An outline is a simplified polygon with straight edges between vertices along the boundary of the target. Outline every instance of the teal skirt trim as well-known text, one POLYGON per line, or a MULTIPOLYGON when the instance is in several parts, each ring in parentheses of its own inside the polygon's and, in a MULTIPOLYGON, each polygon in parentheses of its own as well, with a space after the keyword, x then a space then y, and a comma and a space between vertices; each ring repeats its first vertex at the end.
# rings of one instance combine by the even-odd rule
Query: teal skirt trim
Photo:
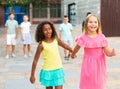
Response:
POLYGON ((39 82, 41 82, 41 85, 46 86, 56 86, 63 85, 65 82, 64 77, 64 73, 62 68, 60 69, 52 70, 50 70, 46 71, 48 70, 43 70, 43 68, 40 72, 40 75, 39 82))

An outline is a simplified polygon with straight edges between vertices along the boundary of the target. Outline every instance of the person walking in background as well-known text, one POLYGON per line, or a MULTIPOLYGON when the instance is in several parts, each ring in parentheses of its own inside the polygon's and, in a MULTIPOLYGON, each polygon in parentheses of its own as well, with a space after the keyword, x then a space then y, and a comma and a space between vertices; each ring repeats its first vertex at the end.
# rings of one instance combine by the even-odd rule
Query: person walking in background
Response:
POLYGON ((40 76, 39 81, 40 81, 42 85, 46 87, 46 89, 53 89, 54 86, 55 88, 56 89, 62 89, 62 85, 63 85, 65 81, 64 80, 64 73, 62 67, 62 63, 59 52, 58 47, 58 45, 70 51, 71 53, 72 51, 72 50, 68 45, 64 43, 58 38, 54 27, 53 24, 48 21, 44 21, 40 23, 37 27, 36 33, 35 38, 36 36, 36 41, 39 43, 37 48, 36 52, 32 66, 31 74, 30 79, 31 83, 34 83, 35 81, 35 74, 36 66, 38 62, 39 58, 42 52, 43 61, 43 65, 42 68, 40 72, 40 76))
MULTIPOLYGON (((73 46, 73 37, 72 33, 73 27, 72 26, 68 21, 68 16, 64 16, 63 21, 63 22, 59 27, 59 35, 60 39, 71 47, 73 46)), ((68 52, 65 48, 64 50, 64 56, 65 60, 69 60, 70 55, 69 50, 68 52)))
POLYGON ((10 51, 10 47, 12 44, 12 57, 16 57, 15 52, 16 38, 17 40, 18 34, 18 23, 15 19, 14 21, 14 13, 10 13, 9 15, 9 19, 7 20, 5 24, 4 37, 5 37, 7 41, 6 52, 6 58, 7 60, 10 56, 10 52, 8 51, 10 51))
POLYGON ((81 70, 80 85, 80 89, 104 89, 106 82, 106 59, 105 55, 107 55, 109 57, 115 56, 116 54, 115 49, 110 50, 108 44, 108 42, 104 35, 102 33, 101 28, 101 24, 97 16, 92 14, 90 15, 86 18, 85 23, 84 30, 85 28, 85 33, 84 33, 80 36, 76 38, 75 43, 76 41, 76 45, 72 52, 71 57, 74 58, 76 57, 76 53, 78 52, 81 47, 84 47, 84 53, 82 65, 81 70))
POLYGON ((32 41, 30 31, 31 24, 28 20, 28 16, 26 15, 23 16, 23 21, 20 26, 21 31, 21 35, 20 40, 19 40, 22 45, 23 43, 23 45, 24 58, 28 57, 27 56, 26 50, 28 47, 28 56, 31 56, 31 45, 32 41))
MULTIPOLYGON (((82 33, 83 31, 85 21, 83 21, 82 24, 82 33)), ((86 15, 86 17, 91 14, 93 14, 91 12, 87 12, 86 15)))

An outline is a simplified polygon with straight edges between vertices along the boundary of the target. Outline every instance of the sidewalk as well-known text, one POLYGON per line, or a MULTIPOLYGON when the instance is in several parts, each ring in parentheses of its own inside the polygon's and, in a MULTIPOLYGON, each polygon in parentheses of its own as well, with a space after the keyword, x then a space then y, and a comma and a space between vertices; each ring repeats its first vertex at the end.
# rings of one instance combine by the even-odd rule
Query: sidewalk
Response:
MULTIPOLYGON (((7 59, 3 58, 5 57, 5 49, 6 45, 4 39, 3 38, 3 34, 0 33, 0 81, 0 89, 45 89, 44 87, 39 84, 38 79, 39 71, 41 68, 42 61, 41 57, 37 66, 36 73, 36 82, 33 86, 29 81, 29 78, 31 70, 31 66, 36 49, 37 45, 37 44, 34 39, 35 29, 36 29, 36 25, 33 25, 32 27, 32 31, 31 33, 33 41, 32 48, 32 52, 33 56, 25 59, 23 57, 22 45, 18 44, 16 46, 16 53, 17 57, 13 59, 14 58, 7 59)), ((107 56, 107 75, 108 75, 106 88, 104 89, 120 89, 120 53, 120 41, 118 41, 120 38, 120 37, 109 37, 107 38, 111 48, 113 47, 115 48, 117 52, 117 56, 109 58, 107 56)), ((60 52, 63 63, 63 66, 65 74, 65 78, 66 82, 63 87, 65 87, 62 89, 79 89, 79 80, 81 65, 81 60, 83 52, 83 49, 82 49, 78 52, 78 56, 75 60, 65 61, 63 58, 63 50, 60 46, 60 52)), ((81 30, 79 26, 75 26, 77 27, 74 27, 74 37, 75 37, 81 34, 81 30)), ((58 28, 58 25, 55 25, 56 28, 58 28)), ((57 29, 56 29, 57 31, 59 30, 57 29)))

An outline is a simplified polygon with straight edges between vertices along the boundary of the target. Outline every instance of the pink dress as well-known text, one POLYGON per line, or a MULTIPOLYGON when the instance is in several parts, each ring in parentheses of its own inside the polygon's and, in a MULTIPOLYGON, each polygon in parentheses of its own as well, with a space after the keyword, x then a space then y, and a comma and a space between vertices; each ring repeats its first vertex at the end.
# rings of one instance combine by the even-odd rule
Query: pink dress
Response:
POLYGON ((82 35, 75 40, 75 41, 80 47, 84 47, 84 53, 81 71, 80 84, 80 89, 104 89, 104 87, 106 83, 106 61, 105 54, 103 50, 103 46, 104 47, 108 45, 108 43, 104 35, 102 34, 98 34, 98 36, 94 38, 88 37, 88 35, 84 34, 82 35))

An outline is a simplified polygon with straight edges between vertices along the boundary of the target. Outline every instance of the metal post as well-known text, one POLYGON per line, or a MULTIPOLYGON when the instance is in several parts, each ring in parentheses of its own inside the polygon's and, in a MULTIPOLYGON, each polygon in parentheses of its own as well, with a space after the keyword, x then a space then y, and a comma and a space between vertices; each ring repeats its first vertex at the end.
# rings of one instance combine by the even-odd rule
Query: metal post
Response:
POLYGON ((32 22, 33 14, 32 12, 33 8, 32 4, 31 2, 29 7, 31 8, 29 8, 30 16, 30 22, 32 22))
POLYGON ((48 0, 47 7, 47 17, 50 22, 50 0, 48 0))

